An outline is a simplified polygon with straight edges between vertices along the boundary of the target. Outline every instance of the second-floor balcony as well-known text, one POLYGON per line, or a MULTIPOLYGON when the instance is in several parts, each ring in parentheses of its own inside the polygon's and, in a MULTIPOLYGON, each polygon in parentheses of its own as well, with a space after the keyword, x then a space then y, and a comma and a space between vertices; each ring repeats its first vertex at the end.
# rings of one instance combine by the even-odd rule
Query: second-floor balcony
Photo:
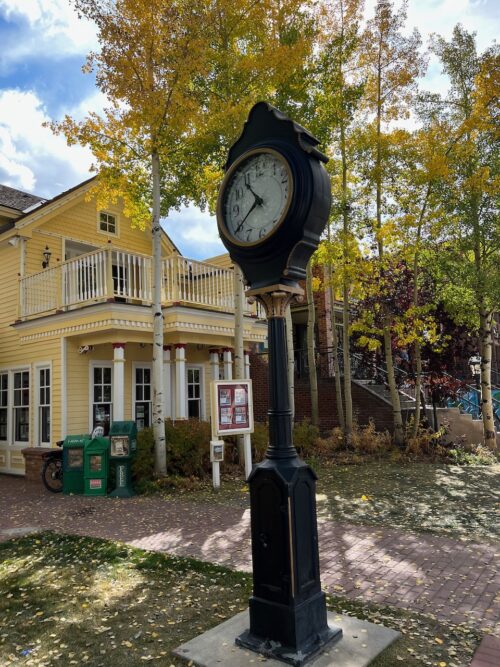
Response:
MULTIPOLYGON (((80 308, 87 305, 109 301, 116 301, 142 305, 151 305, 153 296, 152 260, 150 256, 128 253, 110 248, 106 248, 73 258, 53 267, 20 279, 20 319, 80 308)), ((234 312, 234 275, 232 270, 176 255, 162 259, 162 306, 183 305, 211 309, 226 312, 234 312)), ((262 317, 262 313, 256 305, 245 302, 246 314, 262 317)))

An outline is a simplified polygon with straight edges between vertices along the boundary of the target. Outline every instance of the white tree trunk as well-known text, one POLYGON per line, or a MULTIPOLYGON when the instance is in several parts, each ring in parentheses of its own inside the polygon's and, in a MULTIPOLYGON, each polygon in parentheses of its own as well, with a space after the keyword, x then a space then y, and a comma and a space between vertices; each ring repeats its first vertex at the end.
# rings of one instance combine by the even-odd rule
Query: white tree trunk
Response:
POLYGON ((292 426, 293 426, 295 413, 294 384, 294 357, 293 334, 293 328, 290 305, 288 305, 286 309, 286 326, 287 348, 287 371, 288 379, 289 401, 290 405, 292 426))
POLYGON ((308 305, 307 340, 307 349, 311 402, 311 421, 313 425, 318 426, 319 422, 318 392, 316 363, 315 354, 315 310, 312 285, 312 265, 310 259, 307 265, 306 286, 308 305))
POLYGON ((167 471, 166 464, 166 449, 164 415, 163 406, 164 402, 163 397, 164 390, 163 385, 163 328, 164 320, 161 301, 162 285, 160 206, 160 164, 157 152, 153 150, 152 157, 153 199, 152 228, 153 276, 153 302, 152 309, 154 329, 153 352, 152 358, 153 372, 153 427, 155 443, 154 447, 155 471, 157 475, 166 475, 167 471))
POLYGON ((388 382, 392 407, 393 413, 394 435, 394 440, 396 445, 400 446, 404 444, 404 432, 400 400, 400 396, 396 384, 391 344, 390 325, 386 318, 385 325, 383 330, 384 340, 384 347, 388 382))
POLYGON ((349 332, 350 323, 349 300, 349 290, 346 279, 344 276, 343 293, 343 343, 344 387, 345 411, 345 423, 344 434, 347 446, 350 442, 353 428, 353 409, 352 400, 351 377, 350 339, 349 332))
MULTIPOLYGON (((244 281, 242 272, 239 266, 235 264, 234 269, 235 320, 234 355, 235 373, 236 379, 245 379, 244 341, 244 305, 245 301, 244 292, 244 281)), ((237 436, 238 446, 239 460, 244 462, 246 479, 248 479, 252 469, 251 437, 249 433, 237 436)))
POLYGON ((493 313, 489 313, 483 310, 480 314, 480 342, 481 364, 481 406, 483 426, 484 445, 493 451, 497 449, 496 432, 494 421, 492 397, 491 376, 492 344, 492 331, 493 313))
POLYGON ((337 410, 340 427, 345 437, 346 435, 346 429, 344 411, 342 386, 339 360, 338 356, 339 352, 338 347, 338 332, 336 323, 335 304, 333 289, 330 287, 331 314, 333 345, 333 357, 335 380, 335 384, 337 403, 337 410))
POLYGON ((234 366, 236 379, 244 379, 244 317, 243 313, 244 307, 244 293, 243 276, 240 267, 234 263, 234 297, 235 319, 234 344, 234 366))
MULTIPOLYGON (((235 379, 243 379, 245 375, 244 370, 244 337, 243 333, 244 321, 243 317, 244 295, 243 276, 240 267, 234 263, 234 295, 235 321, 234 344, 234 365, 235 379)), ((239 462, 243 462, 245 456, 244 449, 244 440, 242 435, 237 436, 239 462)))

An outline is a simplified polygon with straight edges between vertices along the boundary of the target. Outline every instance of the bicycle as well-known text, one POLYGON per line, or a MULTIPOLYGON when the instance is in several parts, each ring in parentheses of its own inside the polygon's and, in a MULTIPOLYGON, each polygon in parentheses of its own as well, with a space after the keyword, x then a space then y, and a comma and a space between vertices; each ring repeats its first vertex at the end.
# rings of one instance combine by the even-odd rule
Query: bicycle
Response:
POLYGON ((41 478, 46 489, 54 493, 58 493, 62 491, 63 487, 63 467, 62 454, 63 456, 62 446, 64 441, 62 440, 55 443, 61 449, 55 449, 42 455, 44 460, 41 473, 41 478))

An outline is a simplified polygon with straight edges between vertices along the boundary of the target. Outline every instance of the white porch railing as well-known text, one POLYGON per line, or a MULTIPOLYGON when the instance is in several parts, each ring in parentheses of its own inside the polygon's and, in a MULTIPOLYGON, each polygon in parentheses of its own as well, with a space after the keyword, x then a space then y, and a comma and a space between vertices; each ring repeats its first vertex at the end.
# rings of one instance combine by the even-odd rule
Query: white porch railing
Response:
MULTIPOLYGON (((152 304, 152 257, 106 248, 70 259, 60 265, 20 279, 20 317, 24 318, 52 311, 73 309, 83 305, 114 299, 145 304, 152 304)), ((206 307, 229 312, 234 311, 234 271, 176 255, 162 260, 162 302, 166 305, 180 303, 206 307)), ((262 316, 262 311, 254 304, 246 304, 246 313, 262 316)))
POLYGON ((167 302, 183 302, 204 305, 231 311, 234 307, 234 280, 232 270, 225 269, 194 260, 179 256, 173 256, 163 261, 163 281, 165 289, 165 297, 167 302))
POLYGON ((26 317, 50 310, 55 310, 57 306, 59 267, 47 269, 43 272, 22 278, 20 284, 20 313, 22 317, 26 317))
POLYGON ((80 256, 66 262, 61 266, 62 276, 62 292, 61 307, 67 307, 91 301, 105 298, 108 293, 108 285, 106 263, 107 251, 102 250, 80 256))

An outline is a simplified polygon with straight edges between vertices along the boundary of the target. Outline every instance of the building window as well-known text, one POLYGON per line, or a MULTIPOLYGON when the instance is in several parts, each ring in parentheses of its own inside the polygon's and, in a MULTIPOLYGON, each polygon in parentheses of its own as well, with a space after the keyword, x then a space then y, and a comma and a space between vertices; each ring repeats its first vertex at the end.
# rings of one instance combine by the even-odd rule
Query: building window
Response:
POLYGON ((201 419, 202 414, 201 405, 201 368, 187 368, 187 389, 188 411, 188 418, 194 418, 201 419))
POLYGON ((15 442, 27 442, 29 439, 29 396, 30 392, 29 383, 29 371, 14 372, 13 376, 14 380, 14 396, 13 405, 15 442))
POLYGON ((50 443, 50 438, 51 430, 50 426, 51 420, 51 403, 50 372, 50 368, 40 368, 38 378, 38 404, 39 444, 42 445, 50 443))
POLYGON ((117 232, 117 220, 115 215, 105 212, 101 211, 99 215, 99 227, 100 231, 109 234, 115 235, 117 232))
POLYGON ((8 431, 7 427, 8 419, 8 373, 2 373, 0 376, 0 441, 8 441, 8 431))
POLYGON ((135 421, 139 431, 151 425, 151 371, 149 367, 135 367, 135 421))
POLYGON ((112 416, 112 372, 110 366, 95 366, 93 369, 93 398, 92 421, 92 430, 98 426, 103 426, 105 435, 108 435, 112 416))

